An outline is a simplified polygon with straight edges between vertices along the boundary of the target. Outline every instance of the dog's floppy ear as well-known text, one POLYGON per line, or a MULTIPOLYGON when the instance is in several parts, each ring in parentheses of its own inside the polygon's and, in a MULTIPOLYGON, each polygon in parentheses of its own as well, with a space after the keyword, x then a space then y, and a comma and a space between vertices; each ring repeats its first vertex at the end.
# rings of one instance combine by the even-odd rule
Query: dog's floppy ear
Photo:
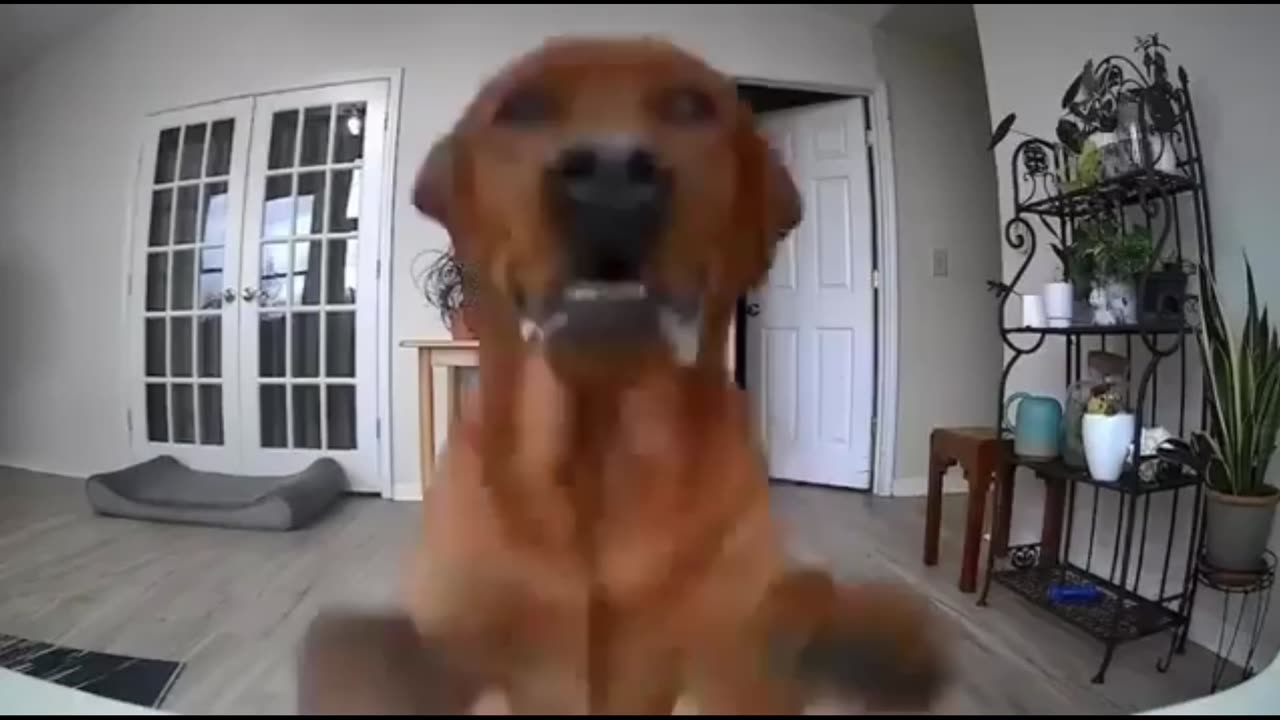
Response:
POLYGON ((761 139, 763 157, 762 161, 765 167, 763 171, 764 196, 762 228, 766 234, 766 239, 776 243, 780 241, 801 221, 803 213, 801 197, 793 179, 777 152, 761 139))
POLYGON ((801 197, 793 179, 782 159, 758 130, 751 110, 744 104, 740 111, 736 143, 739 167, 737 214, 742 225, 740 231, 747 246, 736 264, 747 276, 738 279, 743 285, 735 290, 744 291, 762 279, 772 261, 775 247, 801 220, 803 213, 801 197))
POLYGON ((454 183, 455 141, 453 135, 447 135, 434 144, 416 177, 412 193, 413 204, 423 214, 437 221, 447 229, 451 229, 449 214, 452 208, 455 189, 454 183))

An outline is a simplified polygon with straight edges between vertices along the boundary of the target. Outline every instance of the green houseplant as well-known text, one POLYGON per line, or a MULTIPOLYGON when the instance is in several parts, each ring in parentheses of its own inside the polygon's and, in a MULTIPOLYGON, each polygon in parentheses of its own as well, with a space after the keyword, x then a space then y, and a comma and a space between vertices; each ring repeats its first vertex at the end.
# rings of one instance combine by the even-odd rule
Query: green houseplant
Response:
POLYGON ((1138 306, 1135 285, 1135 278, 1147 269, 1154 258, 1155 250, 1151 233, 1147 228, 1137 227, 1124 230, 1110 217, 1094 217, 1076 224, 1070 249, 1069 269, 1076 287, 1089 286, 1088 300, 1093 309, 1093 322, 1098 325, 1132 324, 1137 322, 1138 306))
POLYGON ((1203 308, 1201 325, 1197 335, 1205 364, 1209 394, 1207 430, 1194 436, 1193 450, 1207 485, 1205 543, 1206 560, 1216 568, 1246 571, 1256 569, 1269 540, 1280 491, 1264 480, 1280 434, 1280 339, 1266 309, 1259 310, 1252 269, 1246 257, 1247 303, 1243 326, 1236 332, 1229 322, 1217 287, 1208 272, 1199 273, 1203 308))

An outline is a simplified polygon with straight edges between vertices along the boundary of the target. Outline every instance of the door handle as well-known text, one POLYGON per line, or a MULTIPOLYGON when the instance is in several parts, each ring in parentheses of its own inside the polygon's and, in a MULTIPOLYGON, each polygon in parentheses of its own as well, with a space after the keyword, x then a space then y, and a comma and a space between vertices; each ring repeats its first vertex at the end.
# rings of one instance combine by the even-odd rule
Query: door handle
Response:
POLYGON ((225 304, 231 304, 235 302, 237 298, 237 294, 234 288, 225 288, 223 295, 223 300, 225 304))
POLYGON ((759 316, 761 311, 759 303, 749 303, 746 307, 745 314, 750 317, 754 317, 759 316))
POLYGON ((246 286, 242 292, 242 297, 244 301, 249 302, 263 298, 263 294, 260 290, 246 286))

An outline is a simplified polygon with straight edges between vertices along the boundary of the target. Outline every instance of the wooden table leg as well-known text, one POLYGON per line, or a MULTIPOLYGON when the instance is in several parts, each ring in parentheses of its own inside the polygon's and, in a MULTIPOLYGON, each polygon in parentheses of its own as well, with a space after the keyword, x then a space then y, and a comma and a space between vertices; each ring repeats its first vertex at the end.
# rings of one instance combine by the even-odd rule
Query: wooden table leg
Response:
POLYGON ((431 482, 435 463, 434 401, 433 372, 431 350, 426 348, 419 348, 418 355, 420 441, 420 480, 424 497, 431 482))
POLYGON ((971 593, 976 589, 979 560, 983 534, 986 499, 991 480, 991 468, 964 468, 969 481, 969 492, 967 502, 967 518, 964 541, 961 573, 958 587, 962 592, 971 593))
POLYGON ((924 555, 923 560, 925 564, 931 566, 937 564, 938 560, 940 533, 943 477, 947 467, 946 461, 931 451, 930 456, 927 481, 927 499, 924 555))
POLYGON ((996 514, 996 521, 992 536, 996 557, 1007 557, 1014 498, 1014 467, 1002 453, 997 463, 995 481, 998 488, 996 514))

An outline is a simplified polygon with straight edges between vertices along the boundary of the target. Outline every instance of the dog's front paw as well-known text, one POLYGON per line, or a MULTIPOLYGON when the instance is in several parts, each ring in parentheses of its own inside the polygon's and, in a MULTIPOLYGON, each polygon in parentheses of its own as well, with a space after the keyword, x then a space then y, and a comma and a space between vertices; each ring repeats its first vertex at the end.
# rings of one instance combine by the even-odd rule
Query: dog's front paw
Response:
POLYGON ((403 616, 339 612, 321 614, 309 627, 303 640, 299 659, 297 704, 301 714, 445 714, 454 715, 468 710, 479 695, 480 685, 447 660, 442 653, 422 640, 409 618, 403 616))
POLYGON ((944 658, 942 634, 927 602, 904 589, 887 585, 837 586, 823 573, 795 573, 786 580, 785 602, 776 608, 783 613, 789 608, 793 616, 781 620, 776 644, 796 677, 809 690, 808 694, 859 703, 875 711, 921 711, 929 709, 940 695, 948 675, 944 658))

